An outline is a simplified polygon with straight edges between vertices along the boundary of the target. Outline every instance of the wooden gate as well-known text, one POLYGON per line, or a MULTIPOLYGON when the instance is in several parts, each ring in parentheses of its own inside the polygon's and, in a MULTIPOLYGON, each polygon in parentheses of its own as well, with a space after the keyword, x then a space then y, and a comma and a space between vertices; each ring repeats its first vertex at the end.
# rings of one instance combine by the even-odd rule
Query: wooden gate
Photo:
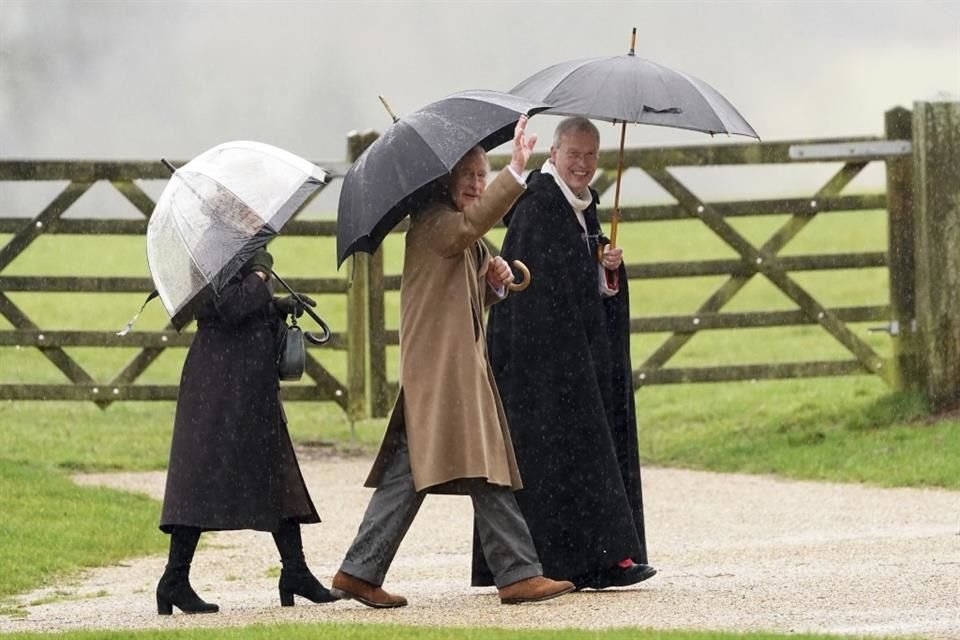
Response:
MULTIPOLYGON (((121 338, 112 331, 52 330, 40 326, 7 294, 19 292, 44 293, 138 293, 144 295, 153 288, 150 278, 25 275, 6 275, 2 272, 42 235, 101 236, 143 236, 155 203, 135 180, 167 180, 170 172, 158 162, 12 161, 0 161, 0 181, 67 181, 66 187, 41 211, 31 218, 0 218, 0 234, 12 234, 0 249, 0 314, 13 328, 0 331, 0 363, 4 348, 35 348, 68 378, 66 384, 0 383, 0 399, 21 400, 89 400, 103 407, 120 400, 176 400, 178 388, 177 384, 135 384, 168 348, 189 346, 193 333, 178 333, 168 324, 162 331, 137 329, 121 338), (62 216, 98 182, 108 183, 142 214, 142 219, 70 219, 62 216), (138 353, 108 380, 97 380, 64 349, 71 347, 136 348, 138 353)), ((338 380, 308 351, 305 372, 310 384, 284 385, 284 396, 291 400, 333 401, 346 410, 351 402, 349 382, 338 380)), ((353 291, 347 278, 290 278, 289 283, 297 290, 313 293, 346 295, 349 307, 353 291)), ((284 237, 335 235, 334 220, 291 220, 283 230, 284 237)), ((356 353, 350 330, 337 332, 323 348, 356 353)), ((331 163, 342 173, 348 163, 331 163)), ((363 367, 363 356, 352 368, 363 367)))
MULTIPOLYGON (((936 340, 960 340, 960 293, 949 287, 916 288, 942 272, 952 273, 958 230, 955 223, 953 172, 925 167, 958 163, 960 104, 933 105, 917 103, 923 115, 916 123, 910 111, 898 108, 886 113, 886 136, 627 150, 625 166, 642 171, 675 200, 672 204, 625 207, 621 219, 628 224, 673 220, 698 220, 735 252, 733 259, 642 263, 627 261, 630 280, 716 276, 724 279, 694 310, 686 314, 636 317, 631 320, 632 334, 669 334, 633 371, 634 386, 683 383, 875 374, 895 388, 926 388, 927 395, 942 405, 960 399, 960 366, 951 355, 946 361, 936 340), (701 367, 667 366, 698 333, 709 330, 818 325, 850 355, 846 359, 759 363, 701 367), (699 196, 671 170, 682 167, 786 164, 813 162, 842 163, 832 176, 806 197, 713 202, 699 196), (888 238, 887 250, 786 256, 781 253, 814 219, 840 210, 887 215, 888 238), (889 300, 862 306, 831 306, 818 300, 795 276, 798 272, 887 268, 889 277, 889 300), (723 309, 757 276, 762 276, 796 306, 789 310, 730 312, 723 309), (846 196, 843 189, 872 162, 885 163, 886 193, 846 196), (787 216, 786 221, 762 242, 752 243, 729 222, 743 216, 787 216), (882 356, 849 327, 849 323, 880 322, 892 337, 892 356, 882 356), (922 250, 924 276, 915 275, 915 246, 922 250), (922 194, 924 203, 914 215, 914 192, 922 194)), ((135 331, 121 339, 109 332, 43 329, 7 293, 102 292, 145 293, 153 288, 148 278, 4 275, 4 270, 41 234, 143 235, 154 202, 134 181, 169 177, 159 162, 92 162, 0 161, 0 181, 68 181, 58 196, 32 219, 0 218, 0 234, 12 234, 0 250, 0 315, 14 328, 0 331, 0 359, 5 347, 36 348, 66 376, 70 384, 0 383, 0 399, 88 400, 106 406, 115 400, 168 400, 176 398, 177 385, 134 384, 167 348, 187 346, 192 336, 171 330, 135 331), (110 184, 144 216, 138 220, 63 219, 63 213, 99 180, 110 184), (63 349, 72 346, 138 347, 136 355, 107 381, 96 380, 63 349)), ((388 350, 398 344, 398 330, 387 327, 387 302, 400 288, 400 275, 385 272, 384 250, 373 256, 358 255, 348 277, 289 279, 298 290, 343 296, 346 331, 338 331, 328 347, 346 353, 346 373, 338 379, 314 357, 308 357, 309 384, 283 386, 288 400, 334 401, 354 418, 385 415, 396 393, 396 382, 388 379, 388 350)), ((335 234, 335 222, 328 220, 291 220, 282 235, 328 239, 335 234)), ((595 188, 602 193, 613 184, 617 151, 601 151, 595 188)), ((377 137, 368 131, 348 138, 348 164, 377 137)), ((490 157, 494 170, 506 166, 507 157, 490 157)), ((609 221, 610 209, 600 210, 601 220, 609 221)), ((530 166, 545 159, 541 153, 530 166)))
MULTIPOLYGON (((631 318, 632 334, 669 332, 669 336, 633 372, 634 387, 691 382, 713 382, 874 374, 893 386, 902 386, 914 361, 912 228, 909 220, 911 180, 911 112, 897 108, 887 114, 887 136, 637 149, 627 149, 624 159, 626 168, 641 170, 675 199, 675 204, 623 207, 620 220, 625 223, 698 219, 738 254, 736 259, 645 263, 628 260, 627 274, 631 280, 721 276, 727 277, 691 314, 631 318), (726 329, 799 326, 817 324, 850 354, 849 359, 693 367, 666 366, 699 331, 726 329), (669 170, 678 167, 761 165, 811 162, 843 163, 829 179, 807 197, 710 203, 696 194, 669 170), (780 253, 816 217, 834 212, 862 211, 882 215, 885 209, 889 220, 889 251, 836 253, 780 257, 780 253), (890 300, 875 305, 832 307, 822 303, 798 283, 792 272, 879 268, 890 268, 890 300), (756 276, 763 276, 796 305, 795 311, 723 312, 723 308, 756 276), (784 216, 790 216, 763 244, 753 245, 729 223, 730 218, 749 216, 784 216), (842 190, 872 162, 886 163, 887 194, 845 196, 842 190), (894 358, 884 358, 847 326, 854 322, 878 322, 889 331, 894 342, 894 358)), ((600 152, 598 176, 592 185, 601 195, 614 184, 618 151, 608 150, 600 152)), ((381 275, 385 291, 400 289, 399 275, 381 275)), ((384 346, 398 343, 398 331, 383 328, 384 346)), ((490 156, 492 168, 501 170, 510 160, 507 156, 490 156)), ((609 223, 611 208, 600 208, 600 220, 609 223)), ((531 159, 530 166, 539 166, 547 156, 540 154, 531 159)), ((396 383, 383 385, 388 397, 396 392, 396 383)))

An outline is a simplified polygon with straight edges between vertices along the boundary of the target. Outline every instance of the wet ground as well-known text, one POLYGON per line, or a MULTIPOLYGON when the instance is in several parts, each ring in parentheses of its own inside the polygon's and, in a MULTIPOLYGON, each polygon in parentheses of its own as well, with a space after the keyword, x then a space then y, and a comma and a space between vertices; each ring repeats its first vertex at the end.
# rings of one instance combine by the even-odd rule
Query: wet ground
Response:
MULTIPOLYGON (((591 628, 629 627, 815 632, 862 635, 914 635, 927 638, 960 638, 960 492, 912 489, 880 489, 856 485, 786 481, 767 477, 646 468, 644 482, 650 556, 660 574, 637 587, 573 594, 539 605, 501 606, 493 588, 469 588, 472 513, 469 498, 430 495, 402 546, 384 587, 409 598, 408 608, 375 611, 351 601, 317 605, 298 599, 295 608, 280 608, 277 592, 278 557, 269 534, 246 532, 207 533, 193 565, 192 582, 201 596, 222 606, 218 615, 161 617, 156 614, 153 591, 166 559, 157 555, 87 572, 74 581, 16 597, 18 603, 31 603, 24 618, 0 618, 0 632, 229 626, 284 622, 342 622, 535 628, 591 628)), ((304 527, 305 554, 315 574, 328 585, 359 523, 370 491, 361 487, 370 459, 302 456, 304 474, 324 523, 304 527)), ((76 478, 82 484, 101 484, 162 497, 163 473, 87 475, 76 478)))

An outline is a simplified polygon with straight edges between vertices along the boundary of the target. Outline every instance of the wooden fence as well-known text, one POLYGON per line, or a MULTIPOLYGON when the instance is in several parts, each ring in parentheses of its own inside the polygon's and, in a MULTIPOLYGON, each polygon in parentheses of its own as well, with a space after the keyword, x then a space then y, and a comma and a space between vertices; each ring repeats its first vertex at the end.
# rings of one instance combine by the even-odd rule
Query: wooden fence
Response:
MULTIPOLYGON (((41 328, 7 294, 13 292, 48 293, 146 293, 154 288, 149 278, 64 276, 60 277, 3 275, 3 271, 41 235, 145 236, 147 222, 155 203, 135 181, 169 179, 169 171, 158 162, 18 161, 0 161, 0 181, 68 181, 67 185, 42 211, 31 219, 0 217, 0 234, 13 234, 0 249, 0 313, 14 328, 0 331, 0 364, 4 348, 35 348, 65 375, 69 383, 60 384, 0 383, 0 399, 25 400, 89 400, 103 407, 120 400, 172 400, 177 398, 178 385, 135 384, 138 378, 168 349, 189 346, 193 333, 177 333, 169 324, 163 331, 136 330, 121 338, 114 331, 52 330, 41 328), (99 181, 108 182, 143 215, 143 219, 66 219, 62 217, 83 194, 99 181), (64 349, 69 347, 138 348, 139 352, 109 380, 96 380, 64 349)), ((284 396, 291 400, 331 401, 348 410, 351 397, 349 382, 338 380, 308 352, 305 371, 312 384, 285 386, 284 396)), ((356 307, 349 281, 344 278, 291 278, 287 282, 298 290, 314 293, 345 295, 351 308, 356 307)), ((336 234, 334 221, 292 220, 284 229, 285 236, 330 236, 336 234)), ((362 335, 364 331, 349 331, 335 336, 322 348, 348 352, 350 364, 358 362, 351 336, 362 335)), ((338 164, 341 175, 352 159, 338 164)))
MULTIPOLYGON (((631 332, 670 334, 633 372, 634 387, 660 384, 876 374, 893 387, 924 390, 936 408, 960 403, 960 210, 960 159, 960 103, 915 103, 913 112, 898 108, 887 113, 885 136, 626 150, 625 166, 641 170, 673 197, 675 204, 623 208, 624 223, 698 219, 737 254, 733 259, 629 264, 628 275, 632 280, 721 276, 726 279, 690 314, 633 318, 631 332), (844 360, 669 368, 668 363, 697 333, 705 330, 789 326, 818 325, 851 354, 844 360), (810 197, 718 202, 706 202, 669 171, 675 167, 762 165, 842 161, 842 166, 810 197), (835 211, 887 211, 889 245, 886 251, 780 256, 781 252, 812 220, 835 211), (868 306, 831 307, 820 302, 793 277, 793 272, 878 268, 889 269, 890 294, 888 301, 868 306), (755 276, 762 276, 797 306, 791 311, 726 312, 722 310, 755 276), (765 242, 755 246, 727 221, 737 216, 790 216, 765 242), (843 189, 872 161, 886 164, 886 193, 874 195, 843 196, 843 189), (847 326, 855 322, 881 322, 890 329, 893 357, 884 358, 847 326)), ((148 279, 23 276, 5 276, 2 271, 40 234, 143 234, 154 202, 133 181, 168 177, 160 163, 0 161, 0 180, 69 180, 69 184, 47 208, 30 220, 0 218, 0 233, 14 234, 0 250, 0 312, 15 328, 0 332, 0 349, 14 345, 36 348, 68 377, 70 384, 0 384, 0 398, 93 400, 104 406, 115 400, 168 400, 176 397, 176 385, 134 384, 137 379, 166 348, 187 346, 192 335, 171 331, 136 331, 121 339, 108 332, 42 330, 6 296, 6 292, 148 292, 152 287, 148 279), (92 184, 107 180, 145 216, 143 220, 67 220, 60 217, 92 184), (138 347, 141 351, 109 382, 94 381, 62 348, 78 346, 138 347)), ((346 295, 347 328, 326 347, 346 351, 346 378, 340 381, 311 356, 306 369, 312 384, 284 386, 286 399, 336 402, 354 418, 386 415, 397 388, 387 375, 387 348, 398 343, 397 331, 386 327, 385 296, 400 289, 400 275, 385 273, 383 251, 372 256, 358 255, 349 278, 293 279, 292 285, 302 291, 346 295)), ((329 236, 336 232, 332 221, 293 220, 284 229, 284 235, 329 236)), ((615 150, 601 151, 595 188, 602 193, 613 184, 617 160, 615 150)), ((377 136, 370 132, 349 137, 347 161, 355 159, 377 136)), ((490 157, 494 169, 503 167, 506 157, 490 157)), ((610 209, 600 210, 601 220, 609 220, 610 209)))

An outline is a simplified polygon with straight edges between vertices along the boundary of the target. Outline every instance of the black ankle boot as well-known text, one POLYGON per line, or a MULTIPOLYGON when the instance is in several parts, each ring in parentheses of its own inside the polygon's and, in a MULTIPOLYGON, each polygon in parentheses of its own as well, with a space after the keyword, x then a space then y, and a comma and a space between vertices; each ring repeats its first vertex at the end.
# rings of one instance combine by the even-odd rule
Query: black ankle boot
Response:
POLYGON ((206 602, 199 597, 189 583, 188 572, 181 569, 172 569, 168 567, 158 583, 156 594, 158 615, 171 615, 173 605, 186 614, 211 613, 220 611, 218 605, 206 602))
POLYGON ((178 526, 172 527, 168 562, 164 573, 157 586, 156 593, 158 615, 171 615, 174 605, 184 613, 211 613, 219 611, 218 605, 205 602, 198 596, 189 583, 189 570, 200 535, 200 529, 193 527, 178 526))
POLYGON ((294 595, 298 595, 316 603, 323 603, 332 602, 337 600, 325 586, 312 574, 305 564, 302 568, 295 570, 288 570, 285 566, 281 572, 278 588, 282 606, 294 606, 294 595))
POLYGON ((284 520, 277 532, 273 534, 276 545, 281 557, 282 567, 278 588, 282 606, 294 606, 294 595, 298 595, 316 603, 323 603, 332 602, 338 599, 331 594, 329 590, 320 583, 307 567, 302 547, 302 540, 299 523, 291 520, 284 520))

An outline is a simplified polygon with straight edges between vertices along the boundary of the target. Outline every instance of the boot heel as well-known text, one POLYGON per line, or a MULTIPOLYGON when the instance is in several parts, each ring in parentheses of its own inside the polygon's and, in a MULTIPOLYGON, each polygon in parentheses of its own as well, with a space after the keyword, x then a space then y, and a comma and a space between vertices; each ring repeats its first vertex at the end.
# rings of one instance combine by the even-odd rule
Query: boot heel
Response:
POLYGON ((172 615, 172 603, 169 601, 157 595, 157 607, 158 615, 172 615))
POLYGON ((281 606, 288 607, 294 606, 294 593, 280 588, 279 591, 281 606))

